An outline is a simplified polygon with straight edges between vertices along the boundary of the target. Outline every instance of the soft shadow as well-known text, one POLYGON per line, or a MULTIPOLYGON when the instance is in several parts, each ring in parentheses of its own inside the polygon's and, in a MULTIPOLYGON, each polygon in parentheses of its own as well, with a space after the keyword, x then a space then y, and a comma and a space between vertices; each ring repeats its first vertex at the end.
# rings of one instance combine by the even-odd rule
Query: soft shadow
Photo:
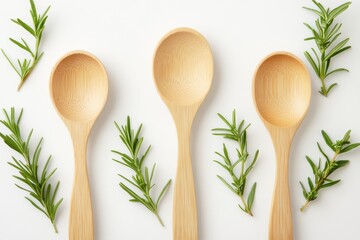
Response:
MULTIPOLYGON (((101 196, 101 189, 94 188, 95 184, 91 184, 95 181, 95 176, 97 175, 97 171, 92 163, 96 161, 95 159, 91 159, 91 156, 94 156, 93 151, 99 146, 101 146, 100 142, 99 142, 101 138, 96 137, 100 136, 103 129, 109 123, 112 113, 120 100, 119 101, 118 96, 122 96, 119 93, 120 86, 119 81, 116 80, 120 78, 111 69, 107 68, 107 72, 109 81, 109 88, 107 101, 102 112, 96 121, 89 136, 89 140, 87 148, 88 164, 88 171, 90 187, 91 191, 92 201, 94 228, 94 239, 100 239, 100 236, 105 236, 101 232, 100 225, 97 221, 101 218, 96 215, 101 212, 101 206, 99 206, 97 200, 94 196, 101 196)), ((105 67, 107 64, 104 61, 105 67)), ((97 160, 102 160, 101 158, 97 160)))
POLYGON ((197 199, 198 221, 198 227, 199 239, 204 239, 204 234, 206 230, 202 224, 203 220, 202 216, 205 216, 207 211, 205 208, 205 204, 199 204, 204 201, 205 203, 206 199, 201 199, 200 196, 204 196, 203 192, 207 189, 201 188, 200 173, 204 168, 202 165, 205 161, 202 159, 197 159, 198 153, 203 147, 201 143, 201 139, 202 137, 199 130, 202 123, 206 120, 207 112, 216 99, 217 98, 220 87, 221 72, 219 68, 220 64, 218 61, 218 53, 216 49, 212 48, 213 57, 214 61, 214 74, 212 84, 210 91, 198 111, 195 117, 192 128, 191 143, 191 154, 193 162, 193 167, 195 186, 197 199))
MULTIPOLYGON (((298 179, 295 182, 292 177, 297 170, 294 166, 296 165, 294 161, 291 161, 291 159, 298 160, 295 158, 301 159, 303 158, 305 163, 305 157, 304 157, 306 153, 302 152, 299 152, 299 148, 295 147, 300 145, 305 138, 306 133, 309 129, 312 124, 313 119, 317 118, 317 110, 320 104, 316 95, 318 93, 316 89, 312 85, 312 97, 309 108, 308 112, 296 133, 293 140, 291 149, 289 165, 290 170, 289 171, 289 179, 291 198, 294 199, 300 189, 300 185, 298 183, 298 179), (297 183, 292 185, 293 182, 297 183)), ((301 238, 302 234, 302 229, 299 229, 298 226, 301 226, 301 222, 299 218, 293 217, 297 215, 294 212, 299 211, 299 207, 295 201, 291 201, 291 207, 293 215, 292 219, 294 236, 301 238)))

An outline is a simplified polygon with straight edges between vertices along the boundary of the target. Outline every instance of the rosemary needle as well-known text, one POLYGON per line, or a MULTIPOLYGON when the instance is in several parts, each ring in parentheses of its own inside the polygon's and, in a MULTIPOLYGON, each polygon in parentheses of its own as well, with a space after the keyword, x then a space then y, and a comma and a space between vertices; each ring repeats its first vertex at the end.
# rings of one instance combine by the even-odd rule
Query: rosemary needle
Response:
POLYGON ((226 181, 224 177, 217 175, 220 181, 234 193, 239 196, 241 201, 242 205, 238 205, 240 209, 251 216, 253 216, 252 210, 252 206, 254 201, 256 189, 256 182, 253 184, 246 201, 245 200, 245 194, 247 179, 247 177, 253 168, 258 158, 259 150, 256 151, 252 161, 246 168, 246 161, 248 160, 249 154, 247 150, 247 130, 250 125, 244 126, 244 119, 238 124, 236 120, 236 114, 235 109, 232 114, 232 121, 227 120, 224 116, 218 113, 219 118, 226 124, 226 128, 218 128, 212 129, 214 135, 220 136, 226 139, 232 140, 238 144, 238 147, 236 149, 237 155, 237 159, 235 162, 231 161, 227 148, 225 144, 223 144, 223 153, 215 152, 223 161, 214 160, 214 162, 226 170, 232 181, 231 184, 226 181), (240 163, 240 173, 238 174, 235 173, 235 169, 240 163))
POLYGON ((31 35, 34 37, 35 44, 34 49, 31 49, 28 43, 22 38, 20 40, 16 40, 10 37, 10 41, 18 47, 26 52, 30 55, 31 59, 26 58, 22 60, 18 58, 16 63, 12 62, 8 56, 2 48, 1 50, 3 54, 11 66, 20 77, 20 83, 18 87, 18 92, 22 86, 33 70, 42 57, 44 53, 39 50, 43 34, 45 28, 45 24, 48 18, 47 14, 50 8, 50 6, 41 14, 37 12, 37 8, 33 0, 30 0, 30 12, 32 20, 32 27, 19 18, 15 19, 11 19, 11 21, 20 26, 31 35))
POLYGON ((339 54, 348 50, 352 47, 347 45, 349 38, 343 39, 337 43, 341 34, 340 30, 343 25, 338 23, 334 24, 334 19, 347 9, 350 7, 351 2, 347 2, 331 10, 329 8, 325 8, 322 4, 314 0, 312 0, 318 9, 314 9, 306 7, 303 8, 316 14, 318 17, 315 22, 315 28, 306 23, 304 23, 307 28, 309 28, 313 35, 305 39, 306 42, 312 40, 316 43, 317 49, 311 48, 311 52, 305 50, 304 54, 310 64, 321 82, 321 87, 319 93, 326 97, 327 97, 329 93, 338 83, 334 83, 329 86, 326 83, 327 78, 332 75, 339 72, 348 72, 348 69, 344 68, 331 69, 330 66, 333 61, 333 58, 339 54))
POLYGON ((142 204, 156 216, 162 226, 164 226, 163 222, 158 213, 159 203, 169 187, 171 180, 168 181, 163 188, 155 201, 151 196, 151 191, 155 185, 153 182, 156 164, 155 163, 150 171, 147 167, 143 167, 144 161, 147 155, 150 150, 151 146, 147 148, 144 154, 140 156, 141 147, 143 142, 143 137, 140 137, 142 127, 142 123, 134 135, 134 129, 132 129, 130 117, 127 117, 127 123, 123 126, 119 126, 115 121, 115 126, 119 132, 121 140, 130 154, 123 153, 112 149, 112 152, 120 156, 121 160, 112 159, 116 162, 132 170, 135 174, 130 179, 120 174, 118 174, 124 181, 119 184, 122 189, 128 193, 131 197, 130 201, 142 204), (141 196, 129 187, 133 187, 144 196, 141 196), (131 184, 126 186, 125 183, 131 184))
POLYGON ((321 154, 325 159, 325 163, 322 167, 321 157, 317 166, 312 159, 308 155, 306 158, 308 162, 312 169, 314 176, 314 182, 309 176, 307 179, 310 190, 308 192, 307 190, 302 182, 300 182, 303 192, 303 194, 306 200, 305 204, 301 207, 301 211, 304 211, 311 201, 314 201, 318 196, 320 190, 326 188, 330 187, 340 182, 340 179, 336 180, 331 180, 329 177, 332 173, 341 168, 347 165, 351 161, 347 160, 338 160, 338 157, 342 154, 350 151, 360 146, 360 143, 350 143, 350 135, 351 131, 349 129, 345 134, 342 139, 333 142, 329 136, 325 131, 322 131, 322 135, 326 144, 333 152, 333 156, 330 158, 323 150, 319 143, 316 144, 321 154))
POLYGON ((36 148, 31 156, 30 143, 33 131, 32 129, 25 141, 21 136, 20 122, 22 117, 23 109, 17 118, 15 109, 11 108, 10 114, 5 110, 3 110, 5 119, 0 121, 10 132, 10 134, 6 134, 0 133, 0 137, 4 140, 5 144, 17 152, 22 158, 22 159, 12 156, 12 162, 8 162, 8 164, 18 170, 19 174, 12 176, 25 186, 25 187, 15 184, 19 189, 23 190, 29 194, 29 197, 25 197, 33 206, 47 216, 51 222, 56 233, 58 232, 55 222, 57 211, 63 200, 64 199, 56 200, 56 197, 60 183, 59 180, 54 189, 49 181, 52 176, 53 176, 57 169, 50 170, 49 167, 51 161, 51 157, 50 155, 42 168, 40 175, 39 172, 40 170, 39 165, 42 163, 39 161, 42 148, 42 138, 38 143, 36 148))

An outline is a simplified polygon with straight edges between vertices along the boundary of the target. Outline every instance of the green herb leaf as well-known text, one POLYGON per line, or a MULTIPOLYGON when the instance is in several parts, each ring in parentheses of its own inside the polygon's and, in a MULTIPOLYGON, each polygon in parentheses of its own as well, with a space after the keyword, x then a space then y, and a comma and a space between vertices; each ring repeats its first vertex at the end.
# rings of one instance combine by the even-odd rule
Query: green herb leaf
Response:
POLYGON ((340 153, 344 153, 349 151, 359 146, 360 146, 360 143, 354 143, 356 144, 352 144, 345 147, 340 151, 340 153))
POLYGON ((54 190, 52 190, 51 185, 49 181, 57 169, 55 169, 49 172, 49 166, 51 159, 51 155, 47 160, 39 175, 40 155, 41 154, 42 138, 38 143, 36 148, 33 152, 33 156, 31 158, 29 145, 31 140, 32 132, 32 129, 25 141, 21 136, 20 125, 20 121, 23 111, 21 110, 20 114, 17 118, 14 107, 10 109, 10 114, 5 110, 3 110, 5 119, 0 121, 10 132, 10 134, 6 134, 0 133, 0 137, 4 140, 5 144, 20 154, 23 160, 19 160, 14 157, 12 157, 13 162, 9 162, 7 163, 18 171, 19 175, 14 175, 14 178, 20 181, 25 187, 15 184, 20 189, 28 193, 31 197, 25 197, 35 208, 39 210, 47 216, 52 224, 55 232, 58 232, 55 222, 57 210, 63 199, 61 198, 55 205, 55 199, 60 184, 59 180, 54 190))
POLYGON ((217 175, 217 176, 222 183, 234 193, 239 196, 241 201, 242 205, 239 204, 239 208, 243 211, 251 216, 253 216, 251 209, 254 201, 256 188, 256 183, 253 184, 246 201, 244 194, 246 187, 247 177, 253 168, 258 158, 259 150, 257 150, 250 165, 246 168, 246 163, 249 156, 247 149, 247 130, 250 124, 244 127, 244 119, 238 125, 236 118, 236 111, 234 110, 231 116, 231 123, 222 115, 218 113, 219 118, 226 124, 225 128, 216 128, 212 129, 213 135, 220 136, 226 139, 229 139, 234 141, 238 144, 238 148, 236 148, 236 154, 238 158, 235 162, 232 161, 228 150, 225 144, 223 144, 223 155, 218 152, 214 152, 224 161, 222 162, 215 160, 213 161, 226 170, 231 179, 231 182, 226 180, 223 176, 217 175), (240 173, 238 174, 235 173, 235 168, 240 164, 240 173))
POLYGON ((335 18, 345 11, 350 6, 351 2, 347 2, 331 10, 329 8, 325 8, 322 4, 314 0, 312 1, 318 9, 303 7, 305 9, 316 14, 318 18, 315 21, 315 28, 306 23, 303 24, 310 29, 312 36, 305 38, 305 41, 313 40, 316 44, 318 52, 312 48, 314 58, 307 50, 303 53, 321 82, 320 92, 323 96, 327 97, 329 93, 338 83, 333 83, 328 87, 325 82, 328 77, 336 73, 349 70, 343 68, 339 68, 334 70, 330 70, 330 64, 332 59, 339 54, 346 51, 352 47, 347 45, 349 38, 342 40, 334 46, 333 45, 341 34, 340 31, 342 24, 334 23, 335 18), (317 61, 315 61, 315 56, 317 61))
POLYGON ((143 163, 151 147, 150 145, 146 150, 144 154, 140 157, 141 148, 143 141, 143 137, 140 137, 142 127, 141 123, 134 136, 134 131, 131 126, 131 122, 130 117, 127 117, 126 124, 120 127, 115 121, 115 126, 119 132, 121 140, 130 154, 126 154, 119 151, 112 150, 113 153, 117 154, 121 157, 121 161, 113 159, 116 162, 133 170, 134 174, 131 178, 132 180, 129 179, 120 174, 119 176, 134 187, 140 194, 137 193, 131 189, 122 182, 118 185, 132 197, 129 201, 139 203, 143 205, 155 215, 163 227, 164 225, 158 213, 158 205, 171 184, 171 180, 168 181, 161 191, 155 202, 151 196, 151 190, 155 184, 152 182, 155 170, 155 163, 150 172, 147 166, 143 167, 143 163), (142 193, 143 197, 140 196, 142 193))
POLYGON ((318 166, 316 166, 312 159, 306 155, 306 160, 307 160, 312 169, 315 180, 315 184, 310 177, 307 178, 310 189, 308 192, 301 181, 300 183, 305 200, 306 198, 306 203, 301 207, 301 211, 304 211, 311 201, 314 201, 318 196, 320 190, 326 188, 330 187, 336 184, 341 181, 340 179, 335 181, 328 178, 332 173, 338 169, 343 167, 349 164, 349 160, 337 160, 340 154, 351 151, 360 145, 360 143, 350 143, 350 130, 345 133, 342 139, 333 142, 329 136, 326 132, 322 130, 322 135, 326 143, 333 152, 334 154, 330 160, 321 147, 319 143, 317 143, 318 148, 322 156, 326 158, 326 161, 324 167, 321 166, 321 159, 320 157, 318 166))
POLYGON ((314 175, 318 174, 317 173, 317 169, 318 170, 314 162, 312 161, 310 157, 306 156, 306 158, 312 169, 314 175))
POLYGON ((10 41, 20 48, 26 51, 31 56, 32 60, 22 59, 24 60, 17 59, 18 67, 16 67, 13 61, 8 57, 3 49, 1 49, 4 56, 11 66, 20 77, 20 83, 18 87, 18 92, 22 86, 39 61, 44 54, 39 50, 44 29, 45 29, 45 24, 48 17, 47 14, 50 8, 50 5, 43 14, 38 14, 37 11, 36 6, 33 0, 30 0, 31 11, 30 9, 32 20, 32 24, 28 24, 19 18, 10 20, 21 27, 33 36, 35 44, 34 49, 34 53, 30 48, 24 39, 21 38, 22 43, 10 37, 10 41))
POLYGON ((252 187, 247 200, 247 204, 250 211, 251 211, 254 200, 256 189, 256 183, 254 183, 252 187))
POLYGON ((327 145, 334 151, 335 151, 334 143, 332 141, 328 135, 323 129, 321 132, 324 139, 327 145))
POLYGON ((334 181, 331 181, 320 186, 319 189, 326 188, 334 185, 341 181, 342 180, 338 180, 334 181))

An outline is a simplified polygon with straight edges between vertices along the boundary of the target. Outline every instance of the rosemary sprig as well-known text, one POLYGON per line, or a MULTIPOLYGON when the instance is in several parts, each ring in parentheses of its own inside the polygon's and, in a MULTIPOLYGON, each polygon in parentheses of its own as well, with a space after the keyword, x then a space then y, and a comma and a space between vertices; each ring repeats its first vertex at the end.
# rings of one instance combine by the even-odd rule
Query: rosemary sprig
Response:
POLYGON ((55 200, 60 183, 59 180, 53 190, 52 185, 48 182, 57 169, 52 170, 48 169, 51 161, 51 155, 47 160, 40 173, 39 164, 42 164, 39 161, 42 148, 42 139, 38 142, 37 146, 32 155, 30 153, 30 142, 33 131, 32 129, 25 141, 21 136, 20 123, 23 111, 21 110, 20 114, 17 118, 14 107, 13 109, 12 107, 9 115, 7 111, 3 109, 5 120, 0 120, 0 121, 10 132, 9 136, 0 132, 0 136, 8 146, 20 154, 23 159, 21 160, 13 156, 12 161, 7 163, 18 171, 20 175, 14 175, 13 177, 20 181, 25 187, 15 184, 19 188, 27 192, 30 196, 25 198, 36 208, 46 215, 52 223, 55 232, 58 233, 55 221, 58 208, 63 200, 62 198, 58 201, 55 200))
POLYGON ((34 37, 35 41, 35 46, 33 51, 30 47, 28 43, 21 37, 21 41, 10 38, 10 41, 20 48, 24 50, 31 55, 31 59, 26 58, 22 60, 17 59, 17 64, 12 62, 3 49, 0 49, 11 66, 20 77, 20 83, 18 87, 18 92, 22 86, 40 60, 44 53, 39 51, 40 44, 42 39, 43 32, 45 28, 45 24, 48 18, 47 14, 50 8, 50 6, 46 9, 44 13, 40 14, 37 11, 36 6, 33 0, 30 0, 30 5, 31 7, 30 12, 32 20, 32 27, 19 18, 15 19, 11 19, 11 21, 20 26, 34 37))
POLYGON ((129 187, 122 182, 119 184, 122 189, 128 193, 131 197, 130 201, 140 203, 143 205, 154 214, 155 214, 161 225, 164 226, 163 222, 158 213, 158 207, 161 200, 168 188, 171 182, 171 179, 166 183, 155 202, 151 196, 151 191, 155 185, 153 180, 156 164, 154 164, 150 172, 147 166, 143 168, 144 161, 147 155, 150 150, 151 146, 147 148, 144 154, 140 156, 141 147, 143 142, 143 137, 140 137, 140 133, 142 128, 142 123, 137 130, 135 136, 131 124, 130 118, 128 115, 126 125, 120 127, 115 121, 115 125, 120 135, 119 135, 121 140, 128 150, 129 154, 124 153, 114 150, 111 151, 117 154, 121 157, 121 161, 114 159, 116 162, 129 168, 134 171, 134 175, 130 179, 118 173, 120 177, 140 192, 144 196, 142 197, 129 187))
POLYGON ((319 143, 317 143, 318 148, 320 152, 325 159, 325 164, 326 165, 322 166, 320 157, 318 165, 315 165, 314 161, 307 155, 306 158, 308 162, 312 169, 314 176, 314 183, 309 176, 308 179, 308 184, 310 189, 311 190, 307 191, 303 183, 300 182, 303 192, 303 194, 306 200, 305 204, 301 207, 301 211, 304 211, 311 201, 315 200, 318 196, 319 191, 324 188, 332 186, 340 182, 342 180, 332 180, 328 177, 336 170, 345 166, 349 163, 349 160, 337 160, 340 154, 348 152, 354 149, 360 145, 360 143, 350 143, 350 135, 351 131, 350 130, 345 133, 343 138, 334 142, 331 139, 325 131, 321 131, 325 142, 328 146, 334 153, 332 158, 329 158, 327 154, 324 152, 319 143))
POLYGON ((339 54, 351 48, 352 47, 347 45, 349 38, 342 40, 335 45, 335 42, 341 34, 340 31, 342 24, 337 23, 333 26, 334 19, 348 8, 351 2, 347 2, 331 10, 328 7, 327 9, 320 3, 315 0, 311 0, 317 6, 318 10, 306 7, 303 7, 319 16, 315 21, 316 28, 311 27, 308 23, 304 23, 312 32, 313 36, 306 38, 305 41, 314 40, 317 46, 317 51, 313 48, 311 48, 312 52, 306 51, 304 52, 305 56, 314 70, 321 82, 321 88, 319 92, 324 96, 327 97, 332 88, 338 84, 334 83, 327 87, 325 81, 332 74, 343 71, 348 72, 348 69, 342 68, 338 68, 330 71, 330 65, 333 58, 339 54))
POLYGON ((221 166, 227 171, 230 176, 232 181, 230 185, 222 176, 218 175, 217 176, 231 191, 240 197, 242 205, 239 204, 240 209, 251 216, 253 216, 252 207, 254 200, 256 189, 256 182, 253 184, 246 201, 244 194, 246 187, 247 177, 253 168, 258 158, 259 150, 257 150, 252 161, 248 167, 245 167, 246 161, 248 160, 249 154, 247 150, 247 135, 246 131, 250 125, 250 124, 244 127, 244 119, 238 125, 236 119, 236 113, 233 109, 232 116, 232 124, 222 115, 218 113, 218 115, 222 121, 226 124, 226 128, 218 128, 212 129, 214 135, 221 136, 226 139, 230 139, 238 143, 238 148, 236 148, 237 155, 237 159, 235 162, 231 161, 227 148, 225 144, 223 144, 223 154, 215 152, 223 161, 214 160, 214 162, 221 166), (235 169, 240 163, 240 173, 238 174, 235 173, 235 169))

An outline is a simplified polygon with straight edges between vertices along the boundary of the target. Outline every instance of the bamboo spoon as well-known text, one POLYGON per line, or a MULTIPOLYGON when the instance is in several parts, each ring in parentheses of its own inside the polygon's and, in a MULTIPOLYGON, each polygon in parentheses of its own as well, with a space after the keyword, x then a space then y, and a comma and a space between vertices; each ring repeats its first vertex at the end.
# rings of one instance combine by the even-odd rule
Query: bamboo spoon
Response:
POLYGON ((159 93, 172 115, 176 126, 178 137, 178 162, 174 193, 173 218, 173 240, 194 240, 198 239, 196 201, 192 168, 192 164, 190 156, 190 133, 193 120, 198 109, 210 89, 213 75, 213 62, 211 50, 205 38, 199 33, 194 30, 186 28, 180 28, 172 31, 165 36, 160 42, 155 52, 153 70, 155 84, 159 93))
POLYGON ((89 53, 80 51, 76 51, 68 54, 61 58, 54 68, 50 80, 50 91, 53 103, 58 113, 63 120, 69 131, 72 139, 75 157, 74 179, 70 213, 69 230, 69 240, 93 240, 93 221, 90 190, 88 180, 86 155, 87 141, 91 128, 104 106, 107 98, 108 90, 108 81, 105 69, 100 61, 94 56, 89 53))
POLYGON ((309 107, 311 96, 311 83, 309 74, 305 66, 300 59, 290 53, 282 52, 277 52, 270 55, 263 60, 258 67, 253 80, 253 94, 254 100, 258 113, 271 135, 277 158, 275 186, 273 196, 272 211, 270 219, 269 236, 269 240, 291 240, 293 237, 291 211, 288 177, 288 167, 290 146, 294 135, 296 131, 303 119, 309 107))

